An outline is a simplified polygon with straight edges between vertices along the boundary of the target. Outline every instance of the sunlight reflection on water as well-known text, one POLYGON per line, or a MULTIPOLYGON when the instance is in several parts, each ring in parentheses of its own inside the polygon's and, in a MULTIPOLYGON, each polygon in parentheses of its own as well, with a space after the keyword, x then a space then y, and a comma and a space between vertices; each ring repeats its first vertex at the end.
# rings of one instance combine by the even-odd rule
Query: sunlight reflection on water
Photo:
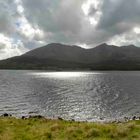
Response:
POLYGON ((71 78, 85 76, 91 74, 93 75, 94 74, 98 75, 96 74, 103 74, 99 72, 85 72, 87 73, 83 72, 39 72, 41 73, 38 72, 36 73, 32 73, 32 75, 39 76, 40 77, 42 77, 46 78, 44 77, 57 78, 71 78))

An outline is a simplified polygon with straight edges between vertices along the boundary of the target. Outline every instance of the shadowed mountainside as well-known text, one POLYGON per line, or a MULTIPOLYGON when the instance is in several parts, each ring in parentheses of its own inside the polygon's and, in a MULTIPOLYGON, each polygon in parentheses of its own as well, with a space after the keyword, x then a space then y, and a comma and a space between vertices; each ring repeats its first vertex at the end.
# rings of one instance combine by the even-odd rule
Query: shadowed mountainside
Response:
POLYGON ((3 69, 34 69, 55 70, 140 70, 140 48, 133 45, 119 47, 105 44, 105 43, 98 46, 94 48, 89 49, 85 49, 78 46, 73 46, 65 45, 57 43, 53 43, 30 51, 20 56, 14 57, 4 60, 0 61, 0 68, 3 69))

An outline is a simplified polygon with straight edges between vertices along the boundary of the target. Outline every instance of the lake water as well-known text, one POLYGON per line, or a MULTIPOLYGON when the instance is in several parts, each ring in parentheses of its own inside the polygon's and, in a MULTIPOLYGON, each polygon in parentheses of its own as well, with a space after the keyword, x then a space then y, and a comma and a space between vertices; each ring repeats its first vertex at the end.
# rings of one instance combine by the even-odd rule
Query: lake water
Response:
POLYGON ((0 70, 0 114, 7 113, 13 114, 15 116, 20 117, 23 115, 35 115, 39 114, 45 116, 49 118, 54 118, 61 117, 65 119, 73 119, 81 121, 88 121, 120 119, 126 116, 140 115, 140 72, 126 71, 119 72, 115 71, 109 72, 111 71, 103 72, 98 71, 88 72, 56 72, 34 71, 27 71, 5 70, 0 70))

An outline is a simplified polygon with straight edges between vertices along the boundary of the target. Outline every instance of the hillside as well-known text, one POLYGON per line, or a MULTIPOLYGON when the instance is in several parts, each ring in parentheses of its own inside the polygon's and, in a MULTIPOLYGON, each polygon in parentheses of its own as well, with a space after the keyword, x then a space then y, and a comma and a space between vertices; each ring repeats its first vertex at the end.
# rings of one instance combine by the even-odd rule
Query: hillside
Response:
POLYGON ((89 49, 85 49, 78 46, 62 45, 64 44, 55 43, 53 43, 30 51, 20 56, 15 57, 0 61, 0 69, 34 69, 55 70, 140 70, 140 48, 133 45, 119 47, 105 44, 105 43, 93 48, 89 49))

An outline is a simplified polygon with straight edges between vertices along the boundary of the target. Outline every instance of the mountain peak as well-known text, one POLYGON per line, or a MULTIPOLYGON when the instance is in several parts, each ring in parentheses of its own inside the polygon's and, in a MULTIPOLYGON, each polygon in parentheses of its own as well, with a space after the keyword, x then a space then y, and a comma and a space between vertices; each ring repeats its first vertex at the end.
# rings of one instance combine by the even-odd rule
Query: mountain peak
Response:
POLYGON ((97 46, 98 47, 103 47, 110 46, 106 43, 103 43, 97 46))
POLYGON ((45 47, 61 47, 66 46, 66 45, 59 43, 51 43, 44 46, 45 47))
POLYGON ((116 48, 118 46, 110 45, 106 44, 108 43, 105 43, 101 44, 95 47, 97 49, 105 49, 116 48))
POLYGON ((94 48, 89 49, 87 50, 78 46, 72 45, 68 45, 57 43, 52 43, 42 47, 32 50, 21 56, 16 57, 5 60, 0 62, 0 67, 3 68, 9 68, 32 69, 62 69, 68 69, 72 70, 77 69, 84 69, 105 70, 120 70, 124 69, 129 70, 136 70, 134 69, 140 70, 140 55, 139 57, 140 52, 140 48, 133 45, 125 46, 123 46, 124 48, 116 46, 110 45, 104 43, 94 48))
POLYGON ((129 45, 128 46, 128 47, 135 48, 136 48, 136 46, 132 44, 131 44, 129 45))
POLYGON ((63 47, 68 48, 73 48, 80 49, 78 48, 83 49, 85 49, 81 47, 76 45, 70 45, 59 43, 51 43, 43 47, 49 47, 56 48, 60 47, 58 48, 65 48, 63 47))
POLYGON ((108 46, 108 44, 107 43, 103 43, 100 45, 104 45, 108 46))
POLYGON ((138 47, 132 44, 124 46, 122 46, 122 48, 126 48, 133 49, 138 48, 138 47))

